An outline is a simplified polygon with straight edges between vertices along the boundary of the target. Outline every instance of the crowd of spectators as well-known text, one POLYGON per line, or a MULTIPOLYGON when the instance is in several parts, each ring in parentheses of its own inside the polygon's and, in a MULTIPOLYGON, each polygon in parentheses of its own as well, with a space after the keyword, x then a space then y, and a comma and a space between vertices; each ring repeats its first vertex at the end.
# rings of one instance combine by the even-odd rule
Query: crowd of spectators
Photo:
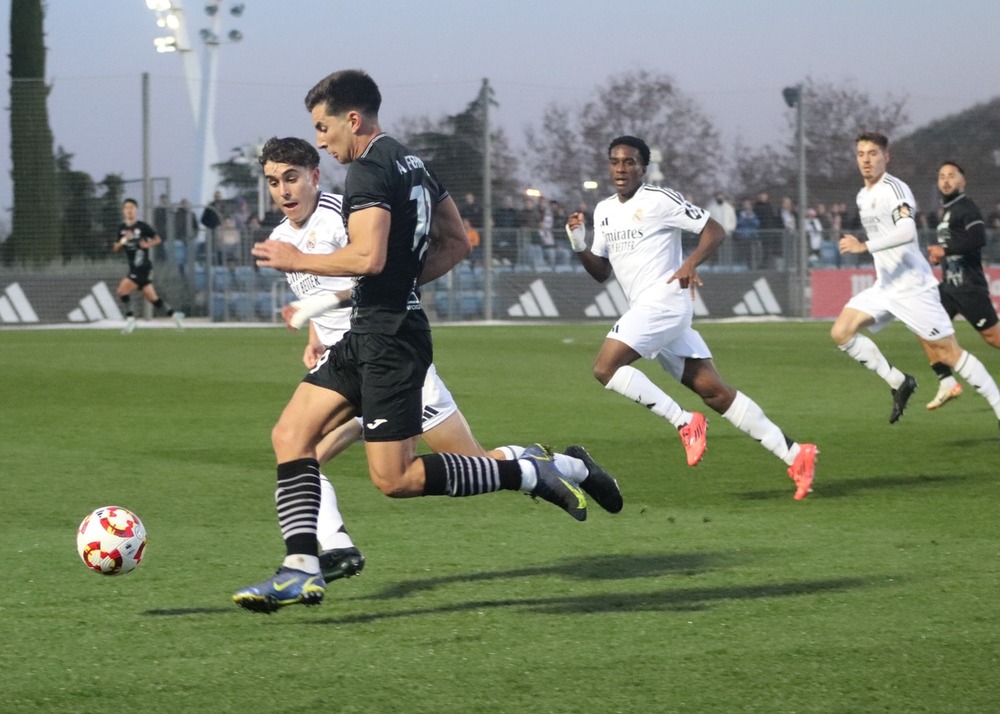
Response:
MULTIPOLYGON (((803 217, 791 196, 782 196, 776 203, 766 191, 732 200, 721 190, 702 202, 693 196, 692 201, 705 208, 726 230, 729 237, 714 263, 753 270, 788 268, 788 258, 799 237, 799 221, 803 219, 809 267, 851 267, 864 262, 856 256, 840 256, 837 245, 841 233, 862 230, 852 203, 816 203, 807 207, 803 217)), ((213 201, 198 216, 186 199, 174 204, 164 195, 154 211, 154 226, 165 236, 175 236, 176 261, 181 266, 188 260, 204 262, 208 243, 214 247, 213 264, 226 266, 253 265, 249 250, 255 241, 266 239, 283 214, 272 204, 261 220, 243 198, 226 199, 217 191, 213 201)), ((561 232, 570 211, 582 211, 590 218, 593 208, 585 199, 569 210, 562 201, 535 193, 520 195, 502 195, 492 209, 492 258, 495 266, 524 266, 547 269, 573 265, 572 256, 561 232)), ((470 262, 475 269, 484 265, 483 235, 485 226, 483 206, 475 194, 467 192, 458 202, 473 249, 470 262)), ((922 241, 931 240, 939 218, 939 206, 917 213, 922 241)), ((986 217, 988 233, 994 244, 1000 236, 1000 200, 986 217)), ((988 247, 984 259, 1000 259, 1000 248, 988 247)))

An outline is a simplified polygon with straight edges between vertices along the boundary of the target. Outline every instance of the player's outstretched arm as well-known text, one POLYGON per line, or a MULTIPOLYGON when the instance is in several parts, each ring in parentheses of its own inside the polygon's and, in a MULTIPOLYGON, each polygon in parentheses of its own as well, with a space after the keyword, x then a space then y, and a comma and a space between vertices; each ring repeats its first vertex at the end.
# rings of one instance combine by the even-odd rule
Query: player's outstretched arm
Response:
POLYGON ((423 268, 419 280, 419 284, 425 284, 445 274, 471 253, 472 247, 457 207, 453 199, 449 195, 435 206, 432 218, 429 245, 423 268))

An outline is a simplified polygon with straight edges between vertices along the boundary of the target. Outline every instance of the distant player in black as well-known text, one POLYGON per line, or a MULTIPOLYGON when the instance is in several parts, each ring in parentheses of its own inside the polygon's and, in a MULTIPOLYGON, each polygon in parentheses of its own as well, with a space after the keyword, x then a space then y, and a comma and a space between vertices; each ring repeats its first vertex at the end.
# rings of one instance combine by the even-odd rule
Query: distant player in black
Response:
MULTIPOLYGON (((929 263, 942 267, 942 279, 938 286, 942 304, 952 319, 959 314, 963 315, 989 345, 1000 348, 1000 324, 989 293, 989 284, 982 267, 981 252, 986 243, 986 228, 979 209, 973 201, 965 195, 966 181, 963 169, 954 161, 946 161, 939 168, 938 187, 943 202, 941 219, 937 227, 937 243, 928 246, 929 263)), ((938 392, 927 408, 931 410, 938 408, 962 393, 962 387, 954 378, 948 366, 939 362, 931 365, 940 380, 938 392)))
POLYGON ((329 349, 299 385, 271 433, 277 464, 276 507, 287 554, 273 578, 235 592, 232 600, 246 609, 268 613, 288 604, 318 604, 326 593, 317 555, 316 524, 320 493, 316 446, 323 434, 359 414, 364 416, 365 445, 371 480, 386 495, 398 498, 441 495, 470 496, 500 490, 522 490, 556 504, 578 520, 586 518, 586 500, 579 488, 561 475, 546 448, 529 449, 521 459, 506 461, 444 453, 416 455, 422 428, 422 385, 432 358, 431 328, 419 302, 418 285, 442 276, 472 250, 455 202, 420 158, 381 131, 378 119, 381 97, 377 84, 364 72, 349 69, 324 78, 306 96, 306 106, 312 115, 318 146, 348 167, 343 206, 350 244, 331 254, 306 254, 284 241, 263 241, 252 249, 259 265, 290 272, 356 277, 350 330, 341 341, 329 349))
POLYGON ((172 307, 158 296, 152 281, 152 269, 151 250, 162 243, 162 239, 153 227, 146 223, 137 219, 137 202, 131 198, 125 198, 122 209, 123 221, 117 229, 117 239, 112 248, 115 253, 125 251, 128 264, 128 274, 120 282, 117 289, 117 295, 125 310, 126 325, 122 332, 129 334, 135 329, 136 322, 131 305, 131 294, 138 290, 154 307, 163 308, 168 316, 174 317, 178 327, 182 326, 183 313, 175 312, 172 307))

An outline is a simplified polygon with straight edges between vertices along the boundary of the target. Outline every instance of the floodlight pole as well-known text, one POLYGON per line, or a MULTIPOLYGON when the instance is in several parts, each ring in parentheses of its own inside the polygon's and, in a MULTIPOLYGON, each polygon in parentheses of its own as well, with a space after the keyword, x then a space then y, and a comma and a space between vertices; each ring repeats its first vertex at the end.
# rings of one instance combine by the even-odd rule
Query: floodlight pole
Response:
POLYGON ((805 123, 806 104, 804 84, 800 84, 793 87, 786 87, 783 91, 783 96, 788 106, 796 108, 796 148, 798 168, 798 189, 797 258, 798 287, 797 294, 801 317, 809 317, 809 301, 810 286, 807 257, 808 253, 806 226, 805 221, 808 197, 807 193, 806 172, 805 123))

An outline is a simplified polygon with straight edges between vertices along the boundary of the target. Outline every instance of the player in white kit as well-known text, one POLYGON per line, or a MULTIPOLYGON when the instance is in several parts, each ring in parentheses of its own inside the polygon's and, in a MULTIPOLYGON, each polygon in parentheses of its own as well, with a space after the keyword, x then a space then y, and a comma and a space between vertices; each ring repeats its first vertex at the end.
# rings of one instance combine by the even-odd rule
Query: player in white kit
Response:
POLYGON ((864 327, 875 333, 897 318, 919 339, 930 362, 947 365, 973 386, 988 402, 1000 420, 1000 390, 981 362, 959 346, 950 317, 942 305, 936 279, 919 246, 915 219, 916 203, 908 185, 885 171, 890 157, 888 138, 881 134, 872 132, 859 135, 856 140, 856 160, 865 185, 856 196, 860 218, 866 235, 864 239, 850 234, 844 235, 839 242, 840 253, 871 254, 877 274, 873 285, 854 296, 847 302, 833 325, 831 336, 841 350, 882 378, 891 387, 893 400, 889 422, 894 423, 901 417, 917 385, 916 380, 890 364, 872 340, 859 332, 864 327))
POLYGON ((595 207, 593 245, 587 248, 583 213, 571 214, 566 227, 572 247, 590 275, 602 283, 614 274, 629 302, 629 308, 609 332, 594 362, 594 375, 605 387, 641 404, 678 429, 691 466, 700 461, 707 443, 707 422, 702 414, 686 411, 632 364, 639 358, 656 359, 664 370, 701 397, 702 401, 787 464, 787 473, 796 485, 794 498, 801 501, 810 491, 815 469, 816 445, 791 441, 748 396, 725 383, 716 369, 708 346, 692 325, 692 300, 690 292, 703 283, 697 273, 698 265, 713 254, 726 235, 721 225, 674 190, 651 186, 643 181, 650 157, 649 147, 639 138, 624 135, 611 142, 609 149, 610 174, 616 193, 595 207), (682 230, 699 235, 699 243, 691 255, 683 259, 681 245, 682 230))
MULTIPOLYGON (((273 199, 286 217, 272 232, 269 239, 288 242, 304 253, 329 254, 348 244, 340 196, 318 190, 319 154, 309 143, 297 138, 271 139, 264 145, 261 157, 262 169, 273 199)), ((309 304, 321 304, 323 309, 308 318, 309 339, 303 355, 303 362, 311 371, 325 359, 328 348, 341 340, 350 327, 352 278, 289 272, 285 275, 298 300, 283 310, 283 316, 293 328, 303 324, 309 304)), ((524 446, 504 446, 488 453, 474 437, 463 414, 432 363, 423 385, 422 439, 432 451, 515 460, 525 454, 524 446)), ((359 573, 365 561, 346 531, 331 482, 321 473, 321 500, 316 532, 321 547, 320 566, 326 582, 359 573)), ((582 446, 569 446, 564 453, 552 454, 559 469, 607 510, 618 513, 622 507, 621 494, 614 479, 599 467, 582 446)), ((325 435, 316 447, 317 461, 322 465, 363 437, 362 415, 325 435)))

